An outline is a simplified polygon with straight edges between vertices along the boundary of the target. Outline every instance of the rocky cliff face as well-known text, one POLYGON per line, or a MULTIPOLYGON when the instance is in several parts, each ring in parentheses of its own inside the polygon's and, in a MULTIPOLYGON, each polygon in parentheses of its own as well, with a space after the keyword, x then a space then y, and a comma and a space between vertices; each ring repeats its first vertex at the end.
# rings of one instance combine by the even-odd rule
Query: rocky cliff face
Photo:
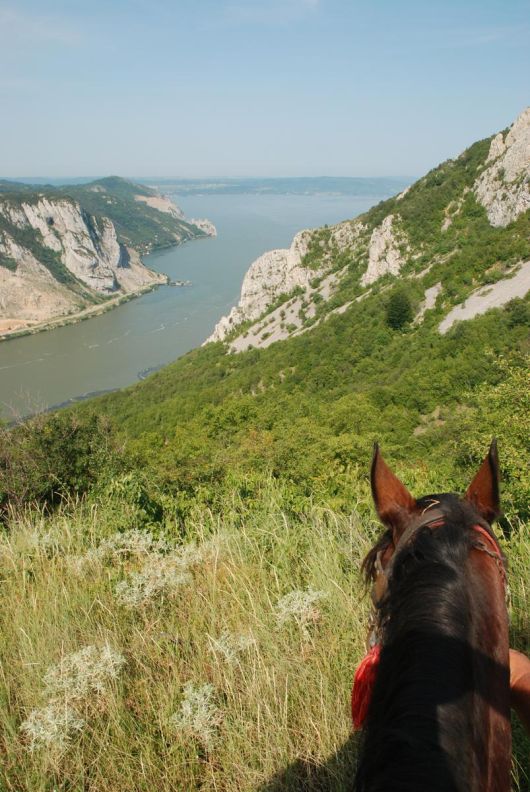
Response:
MULTIPOLYGON (((288 250, 275 250, 264 254, 253 263, 245 276, 238 304, 218 323, 208 341, 221 341, 231 335, 230 350, 238 353, 252 347, 265 347, 277 341, 301 334, 333 315, 343 313, 375 291, 391 288, 392 281, 381 287, 378 281, 386 276, 425 281, 422 298, 417 305, 416 326, 424 321, 426 314, 441 304, 451 308, 444 281, 444 268, 459 251, 476 214, 477 204, 482 205, 492 226, 499 229, 506 228, 530 208, 530 108, 522 113, 507 132, 494 135, 485 155, 483 143, 477 143, 459 157, 444 163, 397 196, 359 218, 327 229, 307 230, 299 233, 288 250), (468 153, 480 151, 480 158, 468 153)), ((524 296, 529 289, 526 263, 522 268, 522 276, 513 276, 522 261, 505 262, 501 266, 495 261, 496 277, 505 271, 512 284, 493 289, 491 299, 483 301, 483 283, 491 283, 491 271, 465 286, 471 296, 478 292, 475 302, 485 308, 504 305, 511 299, 524 296)), ((473 318, 480 310, 455 312, 457 319, 473 318)), ((454 292, 454 285, 448 270, 448 284, 454 292)), ((515 239, 521 238, 521 231, 514 229, 515 239)))
POLYGON ((153 272, 142 264, 137 254, 119 243, 114 225, 108 218, 89 215, 75 200, 42 196, 35 200, 17 200, 0 195, 0 333, 9 332, 80 310, 97 301, 99 294, 103 297, 131 293, 165 281, 165 277, 153 272))
MULTIPOLYGON (((120 287, 116 272, 120 265, 121 253, 114 226, 107 218, 97 220, 83 211, 78 203, 65 199, 53 200, 43 197, 35 203, 22 202, 15 204, 8 200, 0 201, 0 214, 12 227, 24 233, 30 230, 34 231, 41 245, 56 254, 69 272, 76 278, 90 288, 98 292, 109 293, 117 291, 120 287)), ((9 230, 3 230, 1 245, 9 244, 10 235, 9 230)))
POLYGON ((0 335, 81 311, 110 298, 138 292, 167 281, 166 276, 154 272, 143 265, 139 254, 206 235, 215 235, 215 227, 206 220, 191 222, 185 219, 181 211, 171 200, 152 189, 115 177, 111 177, 86 185, 76 185, 66 188, 39 188, 0 181, 0 335))
POLYGON ((530 108, 527 108, 516 120, 505 136, 499 132, 492 140, 483 173, 476 180, 474 188, 477 199, 485 207, 491 224, 497 227, 504 227, 530 208, 530 108))
POLYGON ((404 234, 399 232, 396 227, 398 219, 395 215, 389 214, 384 219, 381 224, 374 229, 371 236, 368 251, 368 263, 367 268, 361 280, 362 285, 366 286, 373 283, 385 274, 398 275, 404 262, 403 256, 400 248, 407 248, 407 243, 404 234))
POLYGON ((244 277, 239 304, 231 310, 230 314, 219 321, 212 335, 208 340, 213 341, 221 340, 235 328, 243 322, 257 319, 280 294, 288 293, 297 287, 305 288, 314 274, 300 263, 306 253, 311 231, 301 231, 294 238, 290 248, 270 251, 264 254, 253 263, 244 277))
POLYGON ((70 313, 76 306, 83 307, 82 301, 65 286, 57 281, 46 267, 37 261, 30 252, 19 245, 10 236, 0 234, 0 252, 18 265, 12 270, 0 265, 0 335, 22 329, 28 326, 70 313))

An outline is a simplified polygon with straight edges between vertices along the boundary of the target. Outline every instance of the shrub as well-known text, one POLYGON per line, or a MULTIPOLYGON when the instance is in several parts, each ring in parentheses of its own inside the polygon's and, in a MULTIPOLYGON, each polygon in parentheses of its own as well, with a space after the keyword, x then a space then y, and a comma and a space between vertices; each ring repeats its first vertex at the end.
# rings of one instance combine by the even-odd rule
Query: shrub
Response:
POLYGON ((391 295, 386 308, 386 317, 387 325, 393 329, 400 330, 407 326, 411 321, 413 317, 412 309, 410 301, 406 293, 402 290, 397 290, 391 295))
POLYGON ((41 415, 13 428, 0 427, 0 510, 5 511, 8 506, 21 506, 28 503, 54 504, 66 495, 83 495, 110 470, 119 467, 119 457, 109 419, 94 414, 80 415, 69 412, 59 412, 52 415, 41 415))

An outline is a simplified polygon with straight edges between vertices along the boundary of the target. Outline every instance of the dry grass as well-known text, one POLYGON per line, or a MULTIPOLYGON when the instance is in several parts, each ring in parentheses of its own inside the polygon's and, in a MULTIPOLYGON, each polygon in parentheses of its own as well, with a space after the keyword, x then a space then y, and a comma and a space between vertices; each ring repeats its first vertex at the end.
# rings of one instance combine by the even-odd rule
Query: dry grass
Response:
MULTIPOLYGON (((183 548, 169 535, 162 540, 133 533, 119 540, 115 533, 116 511, 80 504, 47 520, 35 513, 13 519, 10 533, 0 541, 1 606, 0 667, 0 749, 3 761, 0 788, 7 790, 88 790, 100 792, 211 790, 227 792, 347 788, 355 758, 355 738, 351 737, 349 698, 353 669, 363 653, 369 605, 359 575, 360 562, 378 529, 368 518, 346 517, 319 508, 302 520, 288 518, 278 510, 272 491, 262 507, 241 520, 240 511, 227 509, 222 519, 207 512, 197 513, 185 528, 194 541, 183 548), (158 568, 166 569, 168 557, 177 573, 126 606, 118 595, 121 585, 158 568), (37 727, 49 737, 35 741, 23 724, 41 712, 37 727)), ((528 637, 530 549, 525 525, 515 530, 508 551, 510 556, 514 633, 521 646, 528 637)))

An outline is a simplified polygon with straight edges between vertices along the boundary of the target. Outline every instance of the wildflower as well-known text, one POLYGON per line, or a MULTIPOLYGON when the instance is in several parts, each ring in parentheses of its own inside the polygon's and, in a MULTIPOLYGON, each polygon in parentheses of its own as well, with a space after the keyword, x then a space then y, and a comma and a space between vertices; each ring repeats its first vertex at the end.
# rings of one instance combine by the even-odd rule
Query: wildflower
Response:
POLYGON ((100 542, 97 547, 89 549, 85 554, 69 556, 68 562, 71 569, 78 577, 87 574, 95 565, 110 563, 133 557, 138 557, 164 553, 168 548, 165 540, 157 539, 149 532, 132 529, 123 533, 118 532, 100 542))
POLYGON ((81 732, 84 726, 84 722, 70 705, 62 702, 55 701, 42 708, 32 710, 26 720, 21 724, 20 729, 28 741, 28 749, 33 752, 41 748, 64 750, 75 734, 81 732))
POLYGON ((169 720, 170 726, 176 730, 192 737, 200 742, 206 747, 210 746, 215 736, 216 731, 221 721, 221 712, 213 701, 214 689, 212 685, 208 684, 197 686, 190 682, 184 686, 184 696, 179 711, 171 716, 169 720))
POLYGON ((167 549, 167 543, 161 539, 156 539, 149 531, 141 531, 137 529, 133 529, 121 533, 119 532, 102 541, 98 548, 103 561, 112 558, 147 555, 151 553, 164 553, 167 549))
POLYGON ((182 546, 176 550, 180 557, 182 564, 188 568, 191 568, 199 565, 214 555, 218 547, 218 543, 216 539, 211 539, 198 544, 190 543, 182 546))
POLYGON ((92 548, 84 554, 74 555, 67 556, 66 562, 71 572, 77 577, 82 577, 89 573, 94 567, 100 563, 100 556, 97 551, 97 548, 92 548))
POLYGON ((93 693, 100 694, 104 693, 110 682, 118 677, 119 673, 125 662, 125 658, 106 644, 101 647, 90 645, 63 658, 57 666, 52 667, 46 672, 44 680, 49 696, 59 697, 66 701, 73 701, 82 699, 93 693))
POLYGON ((294 590, 283 597, 276 603, 276 616, 280 627, 290 621, 294 621, 301 627, 304 632, 308 632, 308 625, 318 622, 322 613, 316 604, 327 596, 325 592, 309 588, 306 590, 294 590))
POLYGON ((164 557, 155 557, 148 561, 141 570, 131 574, 127 580, 120 581, 116 586, 115 593, 118 600, 122 605, 132 608, 141 606, 164 594, 172 595, 177 588, 190 582, 192 578, 179 555, 172 555, 164 557))
POLYGON ((221 656, 223 660, 229 664, 235 664, 238 660, 238 656, 246 651, 250 648, 255 645, 256 641, 253 637, 246 635, 240 635, 223 632, 221 636, 217 639, 209 638, 212 652, 221 656))
POLYGON ((50 531, 48 531, 41 533, 35 530, 27 536, 28 549, 33 550, 37 552, 41 552, 49 558, 50 558, 59 553, 60 545, 58 538, 50 531))

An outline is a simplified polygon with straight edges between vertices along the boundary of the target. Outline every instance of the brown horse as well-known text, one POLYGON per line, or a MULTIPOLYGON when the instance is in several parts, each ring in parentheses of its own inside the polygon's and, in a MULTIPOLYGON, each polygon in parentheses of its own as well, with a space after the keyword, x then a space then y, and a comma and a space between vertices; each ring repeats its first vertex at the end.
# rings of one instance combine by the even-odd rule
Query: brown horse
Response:
POLYGON ((501 553, 490 524, 500 514, 498 461, 495 441, 463 498, 450 494, 435 494, 416 500, 384 462, 376 445, 371 472, 372 492, 378 515, 387 529, 363 563, 366 578, 373 582, 376 611, 374 639, 381 646, 377 674, 366 718, 355 785, 357 792, 413 792, 508 792, 510 788, 511 737, 509 693, 508 617, 505 602, 506 575, 501 553))

